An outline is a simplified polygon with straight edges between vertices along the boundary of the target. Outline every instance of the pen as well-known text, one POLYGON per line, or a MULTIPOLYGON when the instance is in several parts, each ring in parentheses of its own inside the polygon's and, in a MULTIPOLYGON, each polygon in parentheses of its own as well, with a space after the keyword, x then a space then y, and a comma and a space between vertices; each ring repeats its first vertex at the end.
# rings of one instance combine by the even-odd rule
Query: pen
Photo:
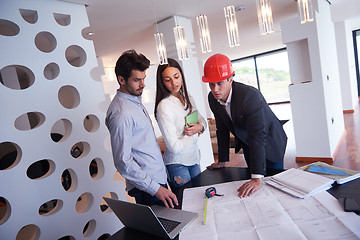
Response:
POLYGON ((206 201, 205 205, 204 212, 203 224, 207 223, 206 222, 206 218, 207 208, 208 197, 206 195, 206 201))

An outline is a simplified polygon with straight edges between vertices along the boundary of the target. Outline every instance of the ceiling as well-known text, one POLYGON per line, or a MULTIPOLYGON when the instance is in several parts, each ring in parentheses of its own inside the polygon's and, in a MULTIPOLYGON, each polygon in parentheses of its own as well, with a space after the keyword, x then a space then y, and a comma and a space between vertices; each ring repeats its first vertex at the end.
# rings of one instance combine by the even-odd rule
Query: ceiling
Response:
MULTIPOLYGON (((215 0, 128 0, 64 0, 64 1, 82 4, 86 5, 87 12, 90 26, 83 30, 83 36, 87 39, 93 40, 97 57, 101 57, 103 60, 104 67, 113 67, 117 59, 125 50, 134 49, 148 57, 153 64, 158 64, 154 35, 154 22, 162 20, 174 15, 182 16, 191 19, 195 37, 197 35, 196 15, 207 14, 213 48, 213 52, 205 54, 201 53, 199 43, 197 38, 195 43, 198 60, 205 60, 214 53, 220 52, 229 56, 230 59, 234 59, 284 47, 281 41, 280 22, 297 15, 297 2, 294 0, 270 0, 273 16, 275 33, 265 35, 260 35, 257 19, 255 0, 229 0, 225 1, 215 0), (240 43, 239 47, 231 48, 228 46, 223 9, 226 5, 243 6, 246 8, 236 13, 239 27, 240 43), (94 32, 91 37, 86 34, 90 32, 94 32)), ((333 5, 350 0, 330 0, 333 5)))

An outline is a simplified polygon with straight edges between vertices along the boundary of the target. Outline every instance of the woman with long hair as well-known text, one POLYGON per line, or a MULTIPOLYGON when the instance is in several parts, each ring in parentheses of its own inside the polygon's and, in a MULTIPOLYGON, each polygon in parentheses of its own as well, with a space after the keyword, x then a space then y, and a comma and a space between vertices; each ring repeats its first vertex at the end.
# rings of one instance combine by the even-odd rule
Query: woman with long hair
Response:
POLYGON ((168 179, 169 183, 172 188, 178 188, 182 186, 192 178, 196 176, 200 173, 200 152, 197 144, 198 136, 203 133, 206 127, 206 121, 198 112, 198 123, 190 124, 188 128, 185 124, 185 117, 189 114, 197 110, 193 98, 188 94, 184 76, 182 69, 176 60, 168 58, 168 64, 158 66, 157 72, 156 93, 156 97, 154 113, 165 143, 164 160, 168 173, 168 179))

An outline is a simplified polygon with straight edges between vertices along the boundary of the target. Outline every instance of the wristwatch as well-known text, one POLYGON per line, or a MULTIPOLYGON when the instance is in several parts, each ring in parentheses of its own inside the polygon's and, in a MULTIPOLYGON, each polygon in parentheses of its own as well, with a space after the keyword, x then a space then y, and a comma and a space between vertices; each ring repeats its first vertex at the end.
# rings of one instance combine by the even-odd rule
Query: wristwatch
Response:
POLYGON ((203 133, 204 133, 205 129, 204 125, 202 123, 201 125, 203 126, 202 130, 198 132, 199 135, 203 133))

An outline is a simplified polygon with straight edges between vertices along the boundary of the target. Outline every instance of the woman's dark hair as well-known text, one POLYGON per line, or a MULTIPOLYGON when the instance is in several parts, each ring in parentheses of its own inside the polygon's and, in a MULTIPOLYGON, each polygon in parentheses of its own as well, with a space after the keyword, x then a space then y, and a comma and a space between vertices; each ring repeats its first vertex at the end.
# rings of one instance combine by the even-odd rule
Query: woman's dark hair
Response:
POLYGON ((123 77, 125 81, 127 81, 131 74, 132 69, 133 70, 144 71, 149 68, 150 64, 150 61, 142 54, 138 54, 135 50, 131 50, 125 51, 119 58, 116 63, 115 70, 116 77, 121 76, 123 77))
POLYGON ((189 109, 191 113, 192 109, 192 105, 190 101, 186 86, 186 84, 184 74, 181 67, 177 61, 171 58, 168 58, 168 64, 160 65, 159 65, 157 69, 156 82, 156 96, 154 112, 156 118, 156 115, 157 107, 161 100, 167 97, 171 94, 170 92, 165 86, 162 79, 162 74, 164 70, 168 67, 172 67, 176 68, 180 71, 182 78, 182 85, 179 92, 184 99, 185 103, 185 110, 189 109))

